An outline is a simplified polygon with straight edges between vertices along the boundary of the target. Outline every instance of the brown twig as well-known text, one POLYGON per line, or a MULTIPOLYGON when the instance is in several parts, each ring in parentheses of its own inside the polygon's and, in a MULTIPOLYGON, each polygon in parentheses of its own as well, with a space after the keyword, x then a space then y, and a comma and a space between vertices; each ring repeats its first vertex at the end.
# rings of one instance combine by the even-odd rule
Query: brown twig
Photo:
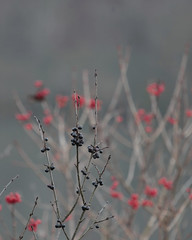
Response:
POLYGON ((23 232, 22 233, 19 237, 19 240, 23 239, 25 232, 26 231, 31 218, 33 216, 34 212, 35 209, 37 205, 38 197, 36 197, 34 205, 30 214, 29 215, 28 219, 23 232))

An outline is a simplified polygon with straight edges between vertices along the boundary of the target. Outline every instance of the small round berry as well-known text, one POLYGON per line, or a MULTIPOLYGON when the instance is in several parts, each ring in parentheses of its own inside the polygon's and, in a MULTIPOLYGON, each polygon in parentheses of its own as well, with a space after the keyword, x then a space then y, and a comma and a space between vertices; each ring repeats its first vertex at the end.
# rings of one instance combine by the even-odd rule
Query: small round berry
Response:
POLYGON ((82 208, 83 211, 89 210, 91 208, 89 206, 85 205, 83 205, 82 208))

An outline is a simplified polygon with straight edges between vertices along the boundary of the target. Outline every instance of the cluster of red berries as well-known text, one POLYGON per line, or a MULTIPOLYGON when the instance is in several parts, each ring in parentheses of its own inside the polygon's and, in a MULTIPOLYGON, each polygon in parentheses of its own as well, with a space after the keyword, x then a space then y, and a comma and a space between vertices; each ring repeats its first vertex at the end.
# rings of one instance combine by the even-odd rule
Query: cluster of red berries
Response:
POLYGON ((173 186, 172 187, 173 183, 171 180, 167 180, 167 179, 168 178, 164 177, 160 179, 159 179, 158 183, 160 184, 158 185, 163 185, 165 189, 166 188, 167 190, 171 190, 173 186))
POLYGON ((41 224, 42 221, 40 219, 36 219, 36 220, 32 218, 31 218, 27 228, 28 228, 29 231, 33 231, 36 232, 39 224, 41 224))
MULTIPOLYGON (((158 194, 158 189, 156 188, 150 187, 152 186, 147 185, 144 190, 144 194, 147 196, 143 200, 139 201, 139 195, 135 193, 131 194, 131 197, 130 197, 127 202, 129 206, 130 205, 132 209, 136 210, 138 209, 140 205, 144 207, 153 207, 154 203, 153 204, 152 198, 155 198, 158 194)), ((111 197, 121 200, 123 199, 123 194, 120 192, 116 190, 119 184, 119 181, 114 177, 112 177, 112 184, 110 188, 110 193, 111 197)), ((167 180, 167 178, 163 177, 158 181, 159 185, 163 185, 167 190, 171 190, 172 188, 173 183, 171 180, 167 180)), ((192 193, 191 195, 191 200, 192 198, 192 193)))
POLYGON ((164 92, 165 88, 165 84, 164 83, 160 83, 154 82, 150 84, 149 84, 146 89, 149 94, 154 96, 158 97, 164 92))
POLYGON ((111 187, 110 188, 110 193, 111 197, 118 199, 122 200, 121 199, 123 198, 123 194, 120 192, 116 190, 119 184, 119 181, 115 179, 117 178, 113 177, 112 178, 112 182, 113 182, 111 187))
POLYGON ((10 194, 5 197, 6 202, 9 204, 15 204, 21 202, 21 195, 20 194, 16 192, 17 193, 13 193, 11 192, 10 194))

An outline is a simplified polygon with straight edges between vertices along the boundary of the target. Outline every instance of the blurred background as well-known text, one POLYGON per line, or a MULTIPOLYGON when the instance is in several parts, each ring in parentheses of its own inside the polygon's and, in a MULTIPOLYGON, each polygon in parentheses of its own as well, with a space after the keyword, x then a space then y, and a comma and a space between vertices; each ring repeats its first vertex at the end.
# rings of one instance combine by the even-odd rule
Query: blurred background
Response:
MULTIPOLYGON (((35 80, 42 80, 51 91, 49 101, 54 100, 55 94, 71 94, 74 87, 82 93, 82 70, 87 69, 90 75, 90 81, 94 81, 94 69, 97 69, 99 78, 99 96, 104 105, 108 105, 113 94, 119 74, 117 51, 118 46, 131 46, 131 59, 128 72, 128 77, 137 107, 144 107, 148 102, 148 97, 146 91, 146 85, 155 79, 160 79, 166 83, 166 91, 161 103, 166 105, 176 80, 181 58, 186 44, 191 44, 192 36, 191 24, 192 20, 192 1, 188 0, 113 0, 63 0, 49 0, 17 1, 8 0, 0 2, 0 79, 1 83, 0 94, 0 134, 0 152, 2 153, 8 145, 17 139, 31 154, 31 143, 14 117, 17 110, 13 96, 15 92, 27 103, 27 98, 34 90, 33 84, 35 80)), ((15 153, 1 159, 0 165, 1 173, 1 186, 6 184, 13 176, 19 173, 26 181, 29 176, 22 168, 15 168, 14 160, 20 160, 15 153)), ((187 72, 187 77, 190 83, 192 72, 192 60, 190 51, 187 72)), ((19 189, 23 180, 19 180, 13 184, 13 189, 19 189)))

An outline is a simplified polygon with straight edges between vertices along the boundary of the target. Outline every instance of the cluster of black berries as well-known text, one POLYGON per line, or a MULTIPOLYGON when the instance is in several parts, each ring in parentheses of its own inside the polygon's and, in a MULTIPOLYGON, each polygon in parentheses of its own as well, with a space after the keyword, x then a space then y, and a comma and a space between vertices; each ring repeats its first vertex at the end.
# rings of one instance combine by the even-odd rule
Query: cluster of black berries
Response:
POLYGON ((81 172, 86 178, 87 179, 91 178, 90 177, 89 178, 88 173, 86 169, 84 171, 82 168, 81 172))
POLYGON ((100 158, 100 154, 104 153, 103 152, 102 148, 101 150, 100 148, 97 144, 97 146, 90 145, 89 147, 88 145, 88 152, 93 154, 93 158, 95 159, 100 158))
POLYGON ((90 206, 85 203, 82 207, 82 210, 85 211, 86 211, 90 209, 90 206))
POLYGON ((48 173, 49 171, 53 171, 55 168, 53 164, 52 162, 50 166, 46 165, 45 164, 46 167, 45 172, 48 173))
MULTIPOLYGON (((47 147, 45 143, 45 145, 43 149, 41 149, 42 154, 43 153, 47 151, 50 151, 50 147, 47 147)), ((46 143, 48 140, 48 138, 47 138, 44 139, 46 143)))
POLYGON ((55 228, 64 228, 65 226, 65 224, 61 224, 63 223, 59 220, 57 220, 57 225, 56 223, 55 228))
POLYGON ((96 188, 99 186, 97 185, 103 186, 103 183, 101 179, 98 180, 97 178, 96 181, 92 182, 92 185, 96 188))
POLYGON ((79 126, 77 127, 72 128, 71 136, 73 137, 71 140, 72 145, 75 146, 75 145, 80 147, 81 146, 85 143, 84 142, 82 133, 78 132, 83 129, 81 128, 83 127, 79 126))
POLYGON ((50 150, 50 148, 48 147, 41 149, 42 154, 43 153, 50 150))

